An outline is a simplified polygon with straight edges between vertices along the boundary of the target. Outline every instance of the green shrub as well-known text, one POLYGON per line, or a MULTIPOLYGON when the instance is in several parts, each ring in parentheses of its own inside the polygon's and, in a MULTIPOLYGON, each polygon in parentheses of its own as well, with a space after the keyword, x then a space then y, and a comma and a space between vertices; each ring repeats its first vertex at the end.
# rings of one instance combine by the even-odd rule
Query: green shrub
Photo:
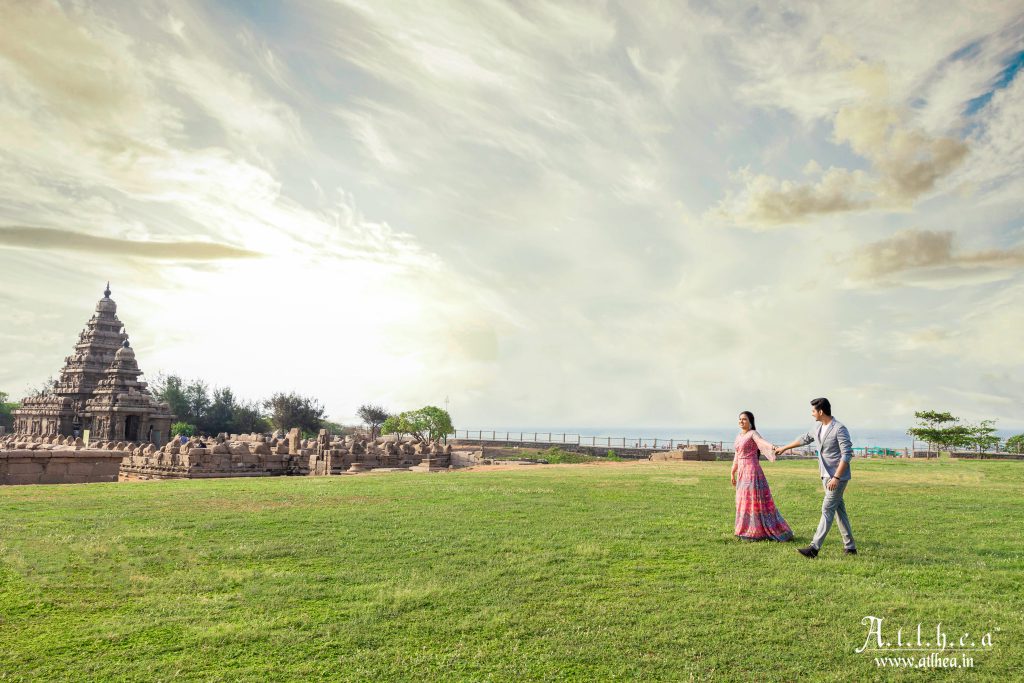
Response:
POLYGON ((0 426, 4 427, 9 431, 13 429, 14 421, 12 411, 19 408, 19 404, 15 402, 7 402, 8 394, 4 392, 0 391, 0 426))
POLYGON ((553 447, 541 452, 540 457, 551 464, 573 464, 589 462, 602 459, 600 458, 579 453, 568 452, 558 447, 553 447))
POLYGON ((196 427, 194 425, 180 421, 173 424, 171 428, 172 434, 175 436, 185 435, 190 437, 195 435, 196 431, 196 427))
POLYGON ((614 450, 609 449, 606 455, 606 459, 610 461, 623 461, 623 459, 620 455, 619 457, 614 450))

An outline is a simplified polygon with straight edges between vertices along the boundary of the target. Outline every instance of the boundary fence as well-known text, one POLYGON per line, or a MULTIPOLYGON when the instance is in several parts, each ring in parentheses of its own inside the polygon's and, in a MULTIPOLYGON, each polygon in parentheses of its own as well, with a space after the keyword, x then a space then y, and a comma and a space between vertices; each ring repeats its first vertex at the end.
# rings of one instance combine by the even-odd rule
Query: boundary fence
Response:
MULTIPOLYGON (((449 438, 470 442, 494 444, 541 446, 564 446, 585 449, 621 449, 638 455, 647 452, 674 450, 696 445, 706 445, 711 452, 732 453, 732 442, 678 438, 590 436, 571 433, 486 430, 456 430, 449 438)), ((910 447, 894 448, 871 446, 853 447, 855 457, 939 458, 939 451, 916 439, 910 447)), ((1024 460, 1024 454, 1014 454, 999 452, 974 452, 954 451, 951 457, 967 459, 1007 459, 1024 460)), ((817 450, 812 446, 794 449, 793 453, 814 456, 817 450)))
POLYGON ((499 443, 524 443, 550 445, 569 445, 594 448, 619 448, 635 450, 670 450, 695 445, 707 445, 710 451, 724 451, 726 444, 722 441, 653 438, 649 437, 620 437, 590 436, 566 433, 544 432, 517 432, 486 430, 456 430, 452 438, 460 440, 499 443))
MULTIPOLYGON (((627 449, 631 451, 663 451, 679 449, 695 445, 705 445, 713 452, 732 452, 732 443, 721 440, 705 440, 680 438, 603 436, 583 435, 571 433, 486 430, 456 430, 451 438, 472 442, 498 444, 524 444, 546 446, 572 446, 591 449, 603 448, 614 449, 627 449)), ((936 451, 919 450, 917 442, 912 447, 892 448, 871 446, 853 448, 856 457, 914 457, 918 458, 939 457, 936 451)), ((816 450, 811 446, 795 449, 794 454, 814 455, 816 450)))

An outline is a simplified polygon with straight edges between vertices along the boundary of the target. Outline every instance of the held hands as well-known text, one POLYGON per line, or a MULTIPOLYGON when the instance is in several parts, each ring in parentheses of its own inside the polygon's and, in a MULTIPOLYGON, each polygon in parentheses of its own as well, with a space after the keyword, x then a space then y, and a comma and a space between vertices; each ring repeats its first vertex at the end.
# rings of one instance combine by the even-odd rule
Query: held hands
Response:
POLYGON ((775 447, 774 449, 774 453, 775 457, 777 457, 785 452, 788 449, 781 447, 775 447))

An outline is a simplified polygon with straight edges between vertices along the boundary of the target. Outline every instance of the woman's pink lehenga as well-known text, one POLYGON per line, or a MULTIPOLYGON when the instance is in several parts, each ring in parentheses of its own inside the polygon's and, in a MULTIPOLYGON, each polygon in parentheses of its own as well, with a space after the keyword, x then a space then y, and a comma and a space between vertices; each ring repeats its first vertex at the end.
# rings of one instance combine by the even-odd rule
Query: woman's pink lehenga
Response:
POLYGON ((737 435, 734 445, 735 457, 734 461, 737 465, 736 484, 736 513, 734 534, 741 539, 754 541, 763 540, 790 541, 793 537, 792 530, 777 509, 773 500, 767 480, 758 461, 759 450, 771 461, 775 460, 773 446, 762 438, 754 429, 737 435))

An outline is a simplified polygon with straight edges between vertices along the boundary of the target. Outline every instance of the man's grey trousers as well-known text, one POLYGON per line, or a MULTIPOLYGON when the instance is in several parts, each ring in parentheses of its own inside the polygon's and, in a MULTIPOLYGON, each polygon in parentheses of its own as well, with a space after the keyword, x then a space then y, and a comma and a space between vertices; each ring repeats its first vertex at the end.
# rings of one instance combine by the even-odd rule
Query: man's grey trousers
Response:
POLYGON ((810 544, 815 550, 820 550, 822 544, 833 523, 834 518, 838 516, 838 523, 845 549, 855 549, 855 543, 843 499, 843 495, 849 480, 839 481, 834 491, 828 490, 826 485, 830 478, 822 478, 825 494, 822 506, 822 512, 818 527, 810 544))

